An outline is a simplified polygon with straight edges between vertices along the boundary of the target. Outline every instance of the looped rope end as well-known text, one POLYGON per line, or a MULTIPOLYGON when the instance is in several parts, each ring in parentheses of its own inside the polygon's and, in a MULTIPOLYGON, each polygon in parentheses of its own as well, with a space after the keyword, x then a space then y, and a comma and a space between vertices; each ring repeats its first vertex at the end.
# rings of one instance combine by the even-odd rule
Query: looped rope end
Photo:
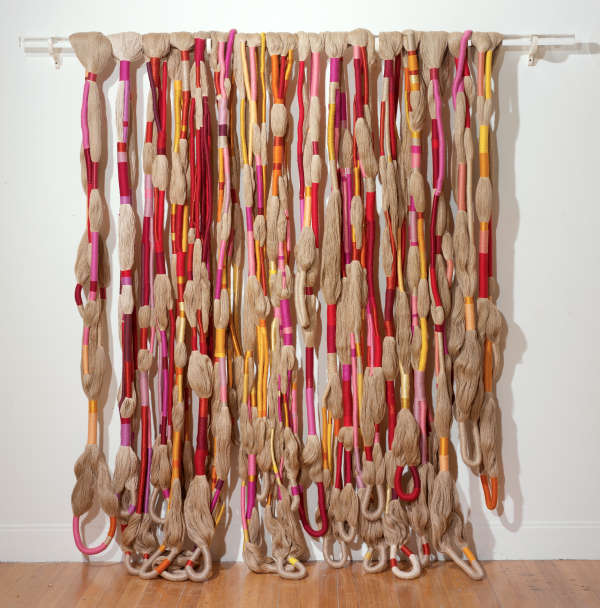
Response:
POLYGON ((379 520, 384 512, 386 499, 384 489, 382 484, 376 484, 376 491, 377 501, 374 509, 370 509, 369 506, 371 501, 373 486, 367 485, 364 493, 361 500, 360 505, 362 515, 369 521, 373 522, 379 520))
POLYGON ((212 556, 207 545, 202 545, 195 549, 185 566, 185 570, 189 579, 194 582, 204 582, 209 578, 212 572, 212 556), (203 565, 201 570, 197 571, 193 563, 199 561, 201 556, 203 565))
POLYGON ((461 421, 459 424, 459 435, 462 459, 465 464, 470 467, 477 467, 481 465, 482 457, 480 442, 479 428, 474 421, 461 421), (473 440, 472 444, 473 450, 472 454, 469 453, 469 443, 467 437, 468 434, 467 423, 470 422, 472 427, 472 436, 473 440))
POLYGON ((404 545, 401 546, 401 550, 409 559, 411 566, 410 570, 403 570, 398 567, 397 562, 397 545, 390 545, 390 564, 392 572, 397 578, 407 580, 419 577, 421 573, 421 562, 418 555, 413 553, 404 545))
POLYGON ((493 510, 497 507, 498 493, 498 481, 497 477, 490 477, 491 485, 491 491, 488 482, 488 478, 486 474, 481 474, 480 479, 484 494, 486 506, 489 510, 493 510))
POLYGON ((453 548, 444 544, 441 548, 443 552, 451 558, 459 568, 473 580, 482 580, 484 576, 484 571, 480 564, 470 549, 466 546, 462 547, 462 551, 468 560, 468 563, 459 556, 453 548))
POLYGON ((81 538, 79 524, 80 516, 73 516, 73 533, 75 544, 80 552, 85 555, 96 555, 106 550, 113 540, 115 533, 117 524, 117 520, 116 516, 111 516, 110 519, 109 529, 105 540, 100 544, 95 547, 89 547, 85 546, 81 538))
POLYGON ((413 490, 409 493, 405 493, 402 488, 401 484, 404 467, 400 466, 397 467, 394 479, 394 487, 400 499, 409 502, 414 502, 419 496, 421 488, 421 482, 417 466, 408 466, 413 482, 413 490))

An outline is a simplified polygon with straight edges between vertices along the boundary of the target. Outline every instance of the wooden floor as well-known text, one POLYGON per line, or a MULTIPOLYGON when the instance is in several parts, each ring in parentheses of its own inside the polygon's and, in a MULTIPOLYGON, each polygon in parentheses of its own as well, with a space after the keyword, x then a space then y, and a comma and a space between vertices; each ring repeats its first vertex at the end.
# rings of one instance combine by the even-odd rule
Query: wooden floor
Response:
POLYGON ((250 574, 242 563, 215 565, 212 579, 203 584, 189 582, 171 583, 163 580, 145 581, 128 575, 121 564, 46 563, 42 564, 0 563, 0 606, 13 607, 27 606, 62 607, 106 607, 145 608, 154 606, 187 607, 251 606, 292 608, 297 607, 348 607, 359 606, 383 608, 390 606, 457 607, 530 606, 559 607, 600 606, 600 561, 545 561, 535 562, 500 561, 485 563, 486 577, 482 582, 472 582, 451 563, 436 564, 416 581, 402 581, 395 578, 389 570, 381 574, 365 575, 359 562, 338 571, 319 563, 309 564, 309 576, 302 582, 284 581, 275 576, 250 574))

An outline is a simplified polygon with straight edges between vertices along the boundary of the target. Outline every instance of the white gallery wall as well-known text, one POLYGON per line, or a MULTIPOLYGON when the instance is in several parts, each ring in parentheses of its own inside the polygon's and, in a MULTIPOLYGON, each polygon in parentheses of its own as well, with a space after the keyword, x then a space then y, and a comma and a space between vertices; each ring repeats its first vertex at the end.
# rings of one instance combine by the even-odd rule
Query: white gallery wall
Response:
MULTIPOLYGON (((495 234, 501 309, 509 326, 504 367, 497 391, 502 415, 503 504, 497 513, 485 510, 479 480, 460 464, 458 486, 479 556, 486 559, 600 558, 600 477, 598 473, 600 417, 600 312, 599 198, 598 193, 600 122, 600 10, 597 2, 582 0, 535 2, 529 0, 483 3, 477 1, 400 3, 389 0, 362 2, 342 0, 280 4, 269 2, 168 3, 155 1, 90 3, 73 0, 0 0, 0 136, 0 246, 2 297, 0 313, 0 488, 0 560, 82 560, 72 541, 70 495, 74 480, 72 467, 85 442, 87 407, 78 376, 81 321, 73 302, 75 250, 84 224, 84 204, 79 175, 80 111, 83 71, 76 57, 65 57, 62 69, 55 70, 49 58, 25 57, 17 36, 67 35, 73 31, 167 31, 236 28, 240 31, 346 30, 364 26, 374 32, 395 29, 493 30, 505 33, 576 33, 580 46, 546 51, 536 67, 528 67, 526 50, 502 50, 496 75, 499 204, 495 234)), ((114 167, 113 103, 117 79, 116 71, 103 83, 109 113, 106 194, 112 217, 108 245, 117 269, 116 242, 117 183, 114 167)), ((118 416, 114 407, 120 358, 114 334, 110 352, 113 369, 108 400, 101 417, 103 445, 112 465, 118 444, 118 416)), ((216 554, 227 560, 241 559, 238 490, 234 491, 227 523, 218 529, 216 554)), ((114 328, 117 313, 115 269, 107 308, 114 328)), ((102 537, 105 523, 100 517, 86 525, 86 538, 102 537)), ((143 115, 143 71, 137 70, 138 119, 143 115)), ((120 559, 116 543, 102 559, 120 559)))

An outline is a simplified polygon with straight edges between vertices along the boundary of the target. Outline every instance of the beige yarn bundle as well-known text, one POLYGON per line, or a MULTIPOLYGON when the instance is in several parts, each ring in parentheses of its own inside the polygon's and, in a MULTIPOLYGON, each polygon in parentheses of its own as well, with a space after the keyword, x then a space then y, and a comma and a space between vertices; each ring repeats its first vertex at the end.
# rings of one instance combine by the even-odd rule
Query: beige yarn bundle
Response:
MULTIPOLYGON (((90 242, 86 247, 88 236, 85 232, 78 250, 75 271, 78 287, 76 299, 84 326, 84 336, 81 363, 81 378, 83 390, 88 399, 88 437, 86 447, 74 466, 76 481, 71 497, 71 501, 74 518, 77 522, 76 542, 80 543, 78 518, 90 510, 96 495, 102 509, 109 518, 116 518, 118 511, 118 501, 113 491, 110 476, 104 455, 97 442, 97 421, 98 401, 102 388, 107 361, 101 338, 102 294, 109 282, 108 255, 102 243, 103 218, 105 213, 105 207, 93 175, 93 168, 98 166, 102 153, 102 106, 101 95, 96 78, 105 71, 111 61, 111 43, 102 33, 90 32, 73 34, 69 39, 76 55, 86 71, 87 111, 82 127, 83 140, 82 171, 86 176, 83 186, 88 198, 88 211, 90 242), (88 298, 85 307, 77 294, 84 289, 88 298)), ((104 547, 110 544, 115 527, 104 543, 104 547)), ((89 550, 78 544, 81 550, 89 550)))

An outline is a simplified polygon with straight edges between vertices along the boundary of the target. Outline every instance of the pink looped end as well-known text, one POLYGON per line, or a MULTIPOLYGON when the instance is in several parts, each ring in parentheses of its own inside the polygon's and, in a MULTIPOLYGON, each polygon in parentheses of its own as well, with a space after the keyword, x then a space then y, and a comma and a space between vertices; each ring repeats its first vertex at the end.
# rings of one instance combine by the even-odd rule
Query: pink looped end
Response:
POLYGON ((95 547, 87 547, 84 545, 80 535, 79 524, 80 516, 74 516, 72 525, 74 541, 78 550, 85 555, 96 555, 107 549, 111 542, 114 536, 114 530, 116 527, 116 518, 112 517, 110 518, 111 524, 109 533, 103 542, 95 547))

